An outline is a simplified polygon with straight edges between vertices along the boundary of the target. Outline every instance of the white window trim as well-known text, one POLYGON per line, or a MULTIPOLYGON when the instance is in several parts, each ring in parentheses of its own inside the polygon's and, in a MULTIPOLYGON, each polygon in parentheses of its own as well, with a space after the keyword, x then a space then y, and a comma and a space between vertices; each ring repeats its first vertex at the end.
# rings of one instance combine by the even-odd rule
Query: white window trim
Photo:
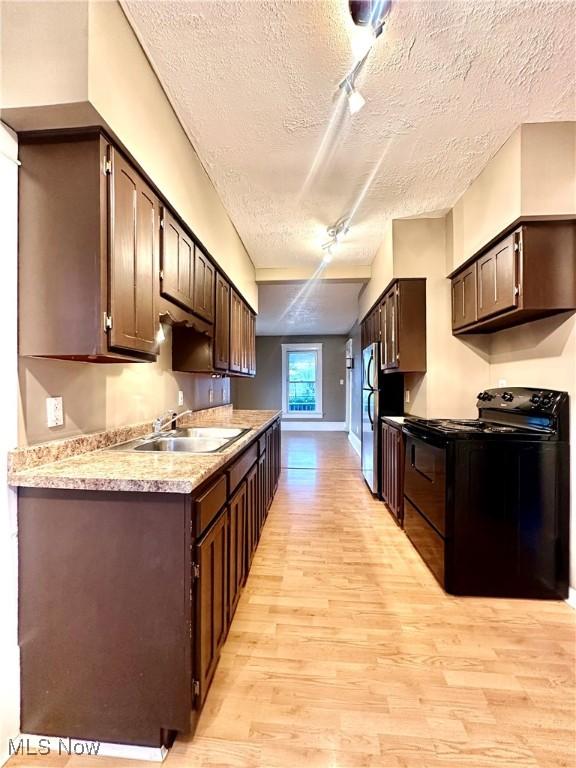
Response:
POLYGON ((320 419, 324 416, 323 412, 322 391, 323 387, 322 364, 322 343, 297 343, 293 344, 282 344, 282 419, 320 419), (317 395, 316 410, 308 412, 288 412, 288 397, 287 378, 288 374, 287 359, 287 353, 291 351, 308 351, 312 350, 317 352, 317 395))

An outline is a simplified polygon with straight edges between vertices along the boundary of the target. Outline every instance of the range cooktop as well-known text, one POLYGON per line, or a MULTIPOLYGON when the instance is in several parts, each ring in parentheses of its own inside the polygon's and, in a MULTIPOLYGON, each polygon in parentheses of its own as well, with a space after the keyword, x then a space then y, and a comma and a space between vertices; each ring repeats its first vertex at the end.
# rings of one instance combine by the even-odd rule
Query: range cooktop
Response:
POLYGON ((541 434, 541 430, 507 425, 481 420, 424 419, 413 417, 407 417, 405 421, 425 428, 444 433, 467 433, 472 435, 497 434, 541 434))
POLYGON ((421 434, 438 435, 448 438, 467 438, 537 440, 566 440, 568 435, 568 395, 562 392, 532 388, 515 387, 490 389, 479 393, 477 404, 479 417, 475 419, 450 419, 446 418, 426 419, 415 417, 405 417, 404 428, 421 434))

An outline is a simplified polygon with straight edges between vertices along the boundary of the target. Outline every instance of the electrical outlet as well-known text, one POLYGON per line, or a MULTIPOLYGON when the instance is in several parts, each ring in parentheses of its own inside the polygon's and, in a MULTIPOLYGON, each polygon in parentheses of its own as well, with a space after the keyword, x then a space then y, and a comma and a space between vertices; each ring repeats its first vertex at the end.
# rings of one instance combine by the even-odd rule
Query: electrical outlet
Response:
POLYGON ((506 387, 507 385, 507 380, 502 378, 498 380, 498 387, 501 388, 506 387))
POLYGON ((344 379, 340 379, 340 385, 343 386, 344 384, 344 379))
POLYGON ((63 398, 60 396, 46 398, 46 410, 47 426, 50 428, 61 426, 64 424, 63 407, 63 398))
POLYGON ((405 403, 408 404, 410 403, 410 394, 411 394, 409 389, 406 389, 405 392, 405 403))
POLYGON ((213 403, 214 395, 213 389, 214 388, 210 387, 209 392, 209 403, 211 404, 213 403))
POLYGON ((184 404, 184 395, 183 391, 179 390, 178 393, 178 406, 183 406, 184 404))

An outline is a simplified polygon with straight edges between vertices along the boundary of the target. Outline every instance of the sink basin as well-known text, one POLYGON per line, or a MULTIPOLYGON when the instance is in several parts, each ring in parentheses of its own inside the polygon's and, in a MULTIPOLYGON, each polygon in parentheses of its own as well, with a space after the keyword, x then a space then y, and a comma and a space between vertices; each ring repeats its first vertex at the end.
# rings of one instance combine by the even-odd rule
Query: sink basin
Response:
POLYGON ((111 450, 124 451, 151 452, 184 452, 197 454, 218 452, 227 447, 249 431, 249 428, 235 427, 218 427, 199 427, 183 428, 145 437, 114 446, 111 450))
POLYGON ((194 438, 224 438, 227 439, 239 437, 248 430, 240 427, 193 427, 191 428, 179 428, 170 433, 179 436, 194 438))
POLYGON ((208 453, 218 451, 231 441, 226 438, 187 437, 171 436, 154 438, 134 447, 133 450, 138 451, 166 451, 175 452, 208 453))

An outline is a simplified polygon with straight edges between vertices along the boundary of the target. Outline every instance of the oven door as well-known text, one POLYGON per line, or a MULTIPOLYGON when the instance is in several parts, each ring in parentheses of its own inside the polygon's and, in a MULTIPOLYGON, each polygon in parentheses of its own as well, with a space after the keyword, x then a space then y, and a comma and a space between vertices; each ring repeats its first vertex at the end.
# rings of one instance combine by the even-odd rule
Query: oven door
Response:
POLYGON ((442 537, 446 537, 446 443, 440 439, 414 434, 405 428, 406 441, 404 491, 405 496, 442 537))

